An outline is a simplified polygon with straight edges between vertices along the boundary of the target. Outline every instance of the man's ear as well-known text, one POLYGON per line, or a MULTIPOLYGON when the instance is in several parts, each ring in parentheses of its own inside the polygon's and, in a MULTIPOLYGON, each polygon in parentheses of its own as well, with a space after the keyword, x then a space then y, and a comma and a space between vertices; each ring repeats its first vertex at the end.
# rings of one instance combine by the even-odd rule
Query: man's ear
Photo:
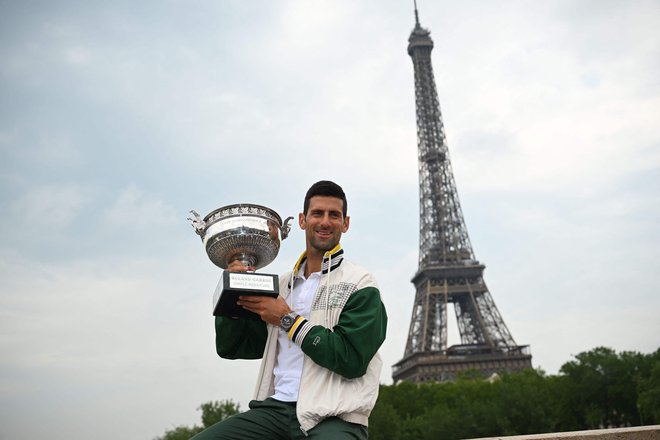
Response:
POLYGON ((350 216, 346 216, 344 220, 343 229, 343 231, 341 232, 345 233, 348 231, 350 224, 350 216))
POLYGON ((306 223, 305 216, 303 213, 299 213, 299 224, 300 228, 304 230, 306 227, 306 223))

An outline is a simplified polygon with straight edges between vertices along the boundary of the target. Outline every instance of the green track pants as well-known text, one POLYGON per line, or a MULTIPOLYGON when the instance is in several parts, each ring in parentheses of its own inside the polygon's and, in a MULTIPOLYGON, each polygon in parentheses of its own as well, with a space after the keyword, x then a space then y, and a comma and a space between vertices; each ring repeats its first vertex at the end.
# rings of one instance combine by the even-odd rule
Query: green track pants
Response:
POLYGON ((195 436, 190 440, 309 440, 366 440, 369 432, 365 426, 347 422, 336 417, 327 418, 305 434, 300 428, 296 415, 296 403, 288 403, 269 398, 263 401, 250 401, 248 411, 232 416, 208 428, 195 436))

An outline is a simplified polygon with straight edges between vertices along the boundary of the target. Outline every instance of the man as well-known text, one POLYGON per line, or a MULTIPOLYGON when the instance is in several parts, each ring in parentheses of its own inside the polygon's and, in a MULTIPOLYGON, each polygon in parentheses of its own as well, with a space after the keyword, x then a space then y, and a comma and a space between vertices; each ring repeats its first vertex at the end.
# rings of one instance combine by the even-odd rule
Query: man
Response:
MULTIPOLYGON (((344 259, 344 252, 339 243, 341 236, 350 229, 346 197, 341 187, 331 181, 320 181, 311 186, 305 197, 303 211, 299 216, 299 226, 305 231, 306 249, 290 272, 280 277, 280 297, 240 296, 238 304, 260 316, 261 320, 216 317, 216 349, 221 357, 229 359, 262 359, 254 400, 249 403, 250 410, 226 419, 195 436, 193 440, 246 439, 366 439, 368 418, 377 398, 382 363, 378 351, 385 338, 387 317, 375 280, 366 270, 344 259)), ((250 269, 234 261, 227 270, 242 271, 250 269)))

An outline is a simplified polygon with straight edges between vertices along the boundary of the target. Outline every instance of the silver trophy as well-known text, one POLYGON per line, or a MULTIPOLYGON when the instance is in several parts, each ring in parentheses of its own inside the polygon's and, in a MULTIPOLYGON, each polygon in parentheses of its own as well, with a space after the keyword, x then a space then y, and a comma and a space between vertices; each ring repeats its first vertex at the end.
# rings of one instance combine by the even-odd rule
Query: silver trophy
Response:
MULTIPOLYGON (((207 254, 211 261, 220 268, 225 269, 234 261, 239 260, 245 265, 260 269, 272 262, 278 254, 281 240, 286 238, 290 230, 289 222, 294 217, 288 217, 283 223, 280 216, 272 209, 259 205, 243 203, 225 206, 212 211, 202 219, 196 211, 190 211, 194 218, 189 218, 196 232, 202 239, 207 254)), ((262 295, 277 297, 279 293, 278 275, 249 272, 232 272, 224 271, 214 295, 214 315, 257 318, 257 315, 244 309, 236 304, 239 295, 262 295)))

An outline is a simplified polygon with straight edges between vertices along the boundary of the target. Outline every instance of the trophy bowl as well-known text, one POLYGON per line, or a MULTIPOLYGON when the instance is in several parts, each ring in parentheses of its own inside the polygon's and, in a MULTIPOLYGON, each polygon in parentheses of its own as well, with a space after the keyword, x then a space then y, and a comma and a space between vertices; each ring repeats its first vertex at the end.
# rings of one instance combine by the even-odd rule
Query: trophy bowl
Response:
POLYGON ((232 261, 238 260, 247 266, 251 266, 257 269, 263 268, 275 259, 279 251, 280 241, 287 237, 290 229, 289 221, 294 217, 288 217, 283 223, 280 216, 272 209, 256 204, 241 203, 221 207, 211 212, 202 219, 195 211, 191 211, 195 218, 190 218, 196 233, 202 238, 208 258, 218 267, 226 269, 232 261))

